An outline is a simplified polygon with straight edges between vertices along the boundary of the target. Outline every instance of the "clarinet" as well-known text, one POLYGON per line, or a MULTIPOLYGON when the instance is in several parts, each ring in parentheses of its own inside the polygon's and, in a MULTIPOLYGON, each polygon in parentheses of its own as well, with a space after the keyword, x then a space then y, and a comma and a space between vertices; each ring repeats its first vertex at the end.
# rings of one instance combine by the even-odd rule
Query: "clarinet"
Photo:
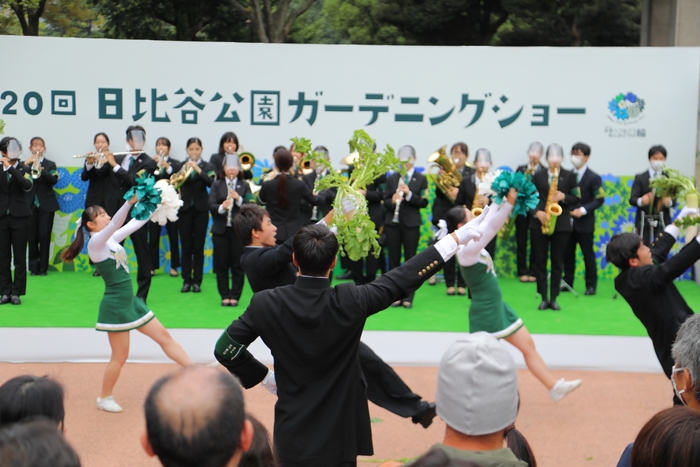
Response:
POLYGON ((227 199, 231 201, 231 203, 228 209, 227 220, 227 226, 232 226, 232 217, 233 199, 230 192, 234 191, 233 185, 233 181, 229 181, 231 182, 227 183, 228 188, 228 192, 227 199))
MULTIPOLYGON (((396 204, 392 221, 391 220, 392 224, 398 224, 399 222, 399 216, 400 206, 402 202, 403 197, 403 192, 397 186, 396 194, 400 194, 402 195, 402 199, 399 199, 396 203, 396 204)), ((399 187, 401 183, 402 182, 399 182, 399 187)))

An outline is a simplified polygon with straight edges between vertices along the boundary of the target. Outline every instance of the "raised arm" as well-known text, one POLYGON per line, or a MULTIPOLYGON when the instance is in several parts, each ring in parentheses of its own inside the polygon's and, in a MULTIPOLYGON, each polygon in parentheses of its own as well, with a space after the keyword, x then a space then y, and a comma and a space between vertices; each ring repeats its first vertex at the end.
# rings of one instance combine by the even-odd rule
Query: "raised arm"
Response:
POLYGON ((504 200, 497 209, 491 208, 488 213, 482 225, 484 225, 484 231, 480 240, 470 242, 459 250, 458 255, 459 265, 468 266, 478 263, 480 253, 497 234, 508 220, 514 205, 504 200))
POLYGON ((126 225, 116 231, 113 236, 114 240, 120 243, 130 235, 139 229, 147 223, 149 220, 148 218, 141 221, 135 219, 131 219, 126 225))
POLYGON ((122 206, 112 218, 109 224, 99 232, 92 234, 90 238, 89 248, 95 251, 99 251, 107 242, 112 235, 122 226, 132 206, 129 202, 122 204, 122 206))

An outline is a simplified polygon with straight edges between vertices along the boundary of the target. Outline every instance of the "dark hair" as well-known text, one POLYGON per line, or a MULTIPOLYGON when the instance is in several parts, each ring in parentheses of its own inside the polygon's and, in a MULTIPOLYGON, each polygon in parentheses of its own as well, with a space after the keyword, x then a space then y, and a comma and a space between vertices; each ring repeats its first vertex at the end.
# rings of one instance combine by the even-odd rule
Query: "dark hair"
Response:
POLYGON ((166 146, 170 149, 171 147, 171 143, 169 139, 165 137, 159 137, 156 141, 156 146, 162 143, 162 144, 166 146))
POLYGON ((254 204, 248 203, 241 205, 238 214, 233 218, 234 230, 244 246, 249 246, 252 242, 252 231, 255 230, 259 231, 262 230, 262 223, 265 216, 269 216, 265 210, 254 204))
POLYGON ((61 260, 67 262, 71 262, 82 250, 85 240, 83 230, 87 228, 87 222, 92 221, 105 210, 100 206, 88 206, 83 212, 81 216, 81 228, 78 229, 74 240, 60 255, 61 260))
POLYGON ((64 391, 62 385, 46 376, 40 377, 32 375, 22 375, 13 378, 4 383, 0 388, 0 427, 15 423, 23 419, 34 416, 42 416, 51 420, 62 429, 65 414, 64 405, 64 391))
POLYGON ((145 129, 142 126, 138 125, 132 125, 127 128, 126 133, 126 139, 127 141, 131 139, 132 139, 132 132, 136 130, 139 130, 143 132, 145 137, 146 133, 145 129))
POLYGON ((454 458, 450 458, 444 450, 439 448, 431 448, 428 452, 421 456, 411 463, 411 467, 479 467, 479 464, 466 460, 454 458))
POLYGON ((96 134, 93 139, 93 145, 96 141, 97 137, 102 136, 104 137, 108 144, 110 144, 110 140, 107 134, 103 132, 100 132, 96 134))
MULTIPOLYGON (((273 157, 274 159, 274 155, 278 150, 282 149, 286 149, 286 147, 282 145, 277 145, 273 150, 273 157)), ((292 147, 294 146, 293 144, 292 147)))
POLYGON ((445 219, 447 224, 448 232, 453 232, 457 229, 459 224, 466 222, 466 217, 465 208, 462 206, 454 206, 448 210, 448 211, 445 215, 445 219))
POLYGON ((456 143, 452 146, 450 151, 452 152, 455 148, 459 148, 462 153, 468 158, 469 154, 469 150, 467 144, 463 142, 459 142, 457 143, 456 143))
POLYGON ((35 136, 30 139, 30 146, 33 145, 36 140, 40 140, 45 147, 45 140, 41 137, 35 136))
POLYGON ((253 439, 250 447, 241 457, 238 467, 279 467, 280 465, 275 449, 271 442, 269 433, 265 426, 256 418, 250 414, 246 414, 246 419, 250 421, 253 427, 253 439))
POLYGON ((287 191, 288 187, 288 183, 286 173, 292 166, 294 161, 292 154, 289 150, 282 148, 274 152, 274 162, 276 167, 280 173, 276 178, 278 182, 277 185, 277 198, 279 206, 284 209, 287 209, 289 204, 287 191))
POLYGON ((652 156, 657 153, 661 153, 666 159, 667 155, 667 151, 665 147, 661 145, 655 145, 650 148, 648 152, 648 159, 651 159, 652 156))
POLYGON ((239 141, 237 135, 233 132, 226 132, 221 136, 219 146, 219 152, 220 154, 224 154, 225 152, 224 148, 224 144, 229 141, 233 141, 236 145, 236 150, 240 149, 239 148, 239 141))
POLYGON ((527 463, 529 467, 537 467, 537 463, 533 452, 527 440, 523 434, 512 425, 507 427, 504 434, 507 446, 519 460, 527 463))
POLYGON ((201 147, 203 147, 202 141, 199 138, 195 137, 191 137, 193 138, 189 138, 186 143, 186 148, 187 148, 192 144, 196 143, 197 144, 201 147))
POLYGON ((300 274, 314 276, 324 276, 330 268, 338 252, 339 247, 336 236, 324 225, 313 224, 305 226, 296 233, 293 242, 293 248, 294 256, 301 272, 300 274))
POLYGON ((629 259, 638 258, 637 253, 642 241, 638 234, 626 232, 625 233, 617 234, 611 238, 606 247, 606 261, 613 264, 622 270, 626 270, 630 268, 629 259))
POLYGON ((635 440, 631 455, 631 467, 665 467, 696 466, 700 465, 700 413, 688 407, 676 406, 671 408, 663 410, 652 417, 641 429, 635 440))
MULTIPOLYGON (((144 405, 148 439, 151 447, 163 466, 168 467, 197 466, 202 467, 225 467, 239 447, 245 414, 242 389, 233 376, 224 372, 216 372, 215 379, 210 383, 215 384, 218 398, 207 402, 216 410, 208 410, 212 407, 203 407, 201 417, 194 421, 187 420, 187 423, 178 423, 172 419, 179 419, 178 408, 161 400, 160 394, 164 387, 175 378, 188 378, 187 369, 165 376, 159 379, 150 390, 144 405), (161 413, 165 407, 167 413, 161 413)), ((182 414, 191 417, 192 413, 182 414)))
POLYGON ((574 144, 572 148, 571 152, 576 152, 580 151, 584 156, 590 156, 591 150, 590 146, 584 143, 583 143, 577 142, 579 143, 574 144))
POLYGON ((8 467, 80 467, 80 460, 77 454, 53 423, 44 419, 37 419, 18 423, 0 430, 0 465, 8 467))
POLYGON ((7 154, 9 143, 9 142, 13 140, 18 142, 21 150, 21 143, 17 138, 8 136, 3 138, 0 141, 0 152, 7 154))

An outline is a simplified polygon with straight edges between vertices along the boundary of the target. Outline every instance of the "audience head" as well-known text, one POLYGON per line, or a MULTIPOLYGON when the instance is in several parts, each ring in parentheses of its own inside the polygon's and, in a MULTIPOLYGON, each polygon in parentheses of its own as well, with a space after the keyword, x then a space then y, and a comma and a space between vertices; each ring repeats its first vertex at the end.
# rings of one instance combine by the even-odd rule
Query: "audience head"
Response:
POLYGON ((61 384, 45 376, 39 377, 32 375, 22 375, 9 380, 0 387, 0 428, 27 418, 39 416, 52 420, 62 431, 64 422, 64 391, 61 384))
POLYGON ((606 260, 624 271, 632 267, 636 267, 653 264, 653 261, 650 249, 643 242, 640 236, 634 233, 628 232, 614 235, 610 240, 606 248, 606 260))
POLYGON ((245 418, 242 388, 231 374, 208 367, 190 366, 159 379, 150 390, 144 405, 146 424, 146 431, 140 440, 147 454, 157 456, 164 467, 222 467, 237 464, 242 452, 249 448, 253 434, 252 426, 245 418))
POLYGON ((276 227, 272 224, 271 220, 267 212, 259 206, 252 204, 243 204, 240 208, 239 213, 233 220, 235 231, 244 246, 248 246, 252 244, 256 246, 275 246, 275 239, 276 227))
POLYGON ((316 276, 326 276, 330 270, 335 266, 336 257, 339 247, 336 236, 324 225, 313 224, 305 226, 296 233, 293 242, 293 258, 294 264, 299 268, 301 275, 316 276))
POLYGON ((576 169, 580 169, 582 167, 587 163, 590 156, 591 150, 590 146, 584 143, 578 143, 574 144, 571 150, 571 159, 572 163, 576 169))
POLYGON ((251 446, 242 456, 240 461, 237 467, 280 467, 274 447, 271 442, 270 436, 268 431, 263 424, 252 415, 247 414, 246 419, 251 423, 254 432, 251 446))
POLYGON ((527 440, 523 434, 512 425, 505 430, 504 445, 512 451, 516 458, 527 463, 529 467, 537 467, 537 463, 533 452, 527 440))
POLYGON ((513 358, 497 339, 485 332, 477 332, 466 336, 451 345, 440 361, 436 397, 437 413, 451 429, 464 435, 475 436, 491 434, 503 431, 515 421, 518 408, 518 399, 517 374, 513 358))
POLYGON ((676 406, 662 411, 653 416, 641 429, 635 440, 631 455, 631 467, 665 467, 696 466, 700 465, 700 413, 687 407, 676 406))
POLYGON ((26 420, 1 429, 0 430, 0 466, 7 467, 80 467, 80 461, 78 455, 58 430, 53 422, 45 419, 26 420))
POLYGON ((678 396, 685 404, 694 409, 700 411, 700 369, 700 315, 692 315, 681 325, 677 333, 675 342, 672 347, 672 354, 675 364, 671 379, 678 396))

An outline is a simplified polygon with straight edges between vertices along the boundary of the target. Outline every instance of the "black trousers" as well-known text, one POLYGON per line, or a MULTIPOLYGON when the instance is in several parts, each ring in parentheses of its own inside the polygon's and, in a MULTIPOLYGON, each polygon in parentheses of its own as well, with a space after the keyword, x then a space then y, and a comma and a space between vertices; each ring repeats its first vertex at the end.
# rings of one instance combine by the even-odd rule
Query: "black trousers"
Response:
POLYGON ((562 277, 564 255, 570 232, 555 232, 551 235, 543 235, 540 228, 531 230, 531 241, 534 252, 535 260, 533 268, 537 282, 537 291, 545 301, 555 301, 560 291, 560 284, 562 277), (547 268, 547 263, 548 255, 551 260, 550 293, 548 299, 547 268))
POLYGON ((182 250, 182 254, 181 261, 183 282, 187 284, 194 284, 201 285, 203 273, 204 257, 204 248, 209 217, 209 211, 198 211, 193 208, 191 208, 186 211, 179 214, 178 225, 182 250))
POLYGON ((149 225, 146 224, 130 236, 134 250, 138 265, 137 272, 137 286, 138 284, 137 296, 146 302, 150 288, 151 280, 151 270, 153 270, 148 242, 148 233, 149 225))
POLYGON ((529 262, 527 256, 527 252, 529 232, 529 217, 525 216, 516 216, 515 225, 517 256, 517 276, 533 276, 532 266, 534 263, 534 250, 530 248, 529 262))
POLYGON ((434 273, 438 273, 442 268, 445 281, 446 287, 466 287, 466 284, 461 274, 460 268, 459 264, 456 259, 456 254, 448 260, 438 269, 434 273))
POLYGON ((586 288, 591 288, 595 289, 597 286, 597 269, 593 244, 593 232, 580 232, 572 231, 566 247, 564 259, 564 274, 563 279, 569 286, 573 287, 574 282, 576 259, 576 246, 579 245, 583 254, 585 269, 585 278, 586 288))
POLYGON ((42 273, 46 273, 48 269, 51 238, 55 212, 46 212, 33 205, 31 206, 32 214, 29 218, 28 245, 29 271, 34 274, 42 273))
MULTIPOLYGON (((165 225, 168 237, 171 256, 170 260, 171 268, 176 269, 180 267, 180 262, 179 241, 177 221, 173 222, 168 221, 165 225)), ((149 236, 148 241, 151 254, 151 260, 153 268, 156 269, 160 268, 160 243, 162 228, 159 224, 151 222, 149 225, 149 236)))
POLYGON ((370 253, 367 257, 357 261, 353 261, 348 259, 350 263, 350 269, 353 274, 352 278, 357 285, 360 285, 369 283, 376 279, 377 272, 380 268, 380 265, 386 261, 384 252, 382 247, 379 257, 375 257, 373 253, 370 253))
MULTIPOLYGON (((393 269, 401 265, 401 255, 403 246, 403 253, 404 261, 408 260, 416 255, 420 234, 420 227, 405 227, 398 224, 386 224, 385 229, 389 259, 389 270, 393 269)), ((415 294, 411 293, 408 297, 404 297, 402 301, 412 302, 415 294)))
POLYGON ((26 291, 27 255, 27 248, 29 225, 29 217, 16 217, 10 214, 6 214, 0 218, 0 294, 5 295, 25 295, 26 291), (14 258, 14 280, 12 276, 11 262, 14 258))
POLYGON ((427 407, 427 402, 422 401, 420 396, 413 393, 401 378, 395 372, 392 368, 388 365, 365 344, 360 341, 359 350, 360 365, 367 382, 367 391, 368 399, 375 404, 388 410, 402 417, 415 417, 421 414, 427 407))
POLYGON ((241 295, 244 283, 244 271, 240 263, 240 259, 243 252, 243 246, 241 241, 234 231, 233 227, 227 227, 224 234, 212 234, 213 250, 213 269, 216 275, 217 285, 218 291, 222 299, 232 299, 239 300, 241 295), (229 271, 231 274, 231 282, 229 282, 229 271))

